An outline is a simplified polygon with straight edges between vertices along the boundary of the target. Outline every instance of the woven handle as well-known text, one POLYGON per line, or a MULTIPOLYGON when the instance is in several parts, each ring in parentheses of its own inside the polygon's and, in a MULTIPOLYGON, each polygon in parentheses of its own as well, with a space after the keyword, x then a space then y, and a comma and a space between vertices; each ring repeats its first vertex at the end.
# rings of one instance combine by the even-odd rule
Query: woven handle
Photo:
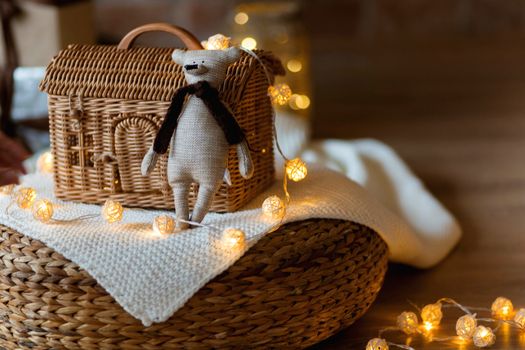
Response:
POLYGON ((193 50, 202 50, 203 48, 200 42, 195 36, 185 29, 177 26, 166 23, 151 23, 136 28, 131 31, 127 34, 123 38, 118 45, 118 50, 125 50, 129 48, 133 43, 137 37, 144 33, 156 31, 165 32, 174 35, 181 39, 188 49, 193 50))

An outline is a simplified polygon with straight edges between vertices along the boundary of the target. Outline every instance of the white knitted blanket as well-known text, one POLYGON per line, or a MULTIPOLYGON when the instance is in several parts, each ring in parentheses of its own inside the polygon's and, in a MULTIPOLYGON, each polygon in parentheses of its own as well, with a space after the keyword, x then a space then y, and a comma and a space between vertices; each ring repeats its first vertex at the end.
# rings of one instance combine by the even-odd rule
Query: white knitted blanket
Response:
MULTIPOLYGON (((196 292, 209 281, 232 265, 245 251, 230 252, 223 250, 217 242, 217 233, 207 228, 200 228, 164 237, 152 235, 151 222, 162 211, 149 211, 137 209, 126 209, 123 222, 108 224, 101 218, 66 224, 43 224, 33 219, 30 212, 14 206, 7 215, 5 210, 10 201, 10 197, 0 196, 0 223, 41 241, 85 269, 127 311, 146 325, 166 320, 186 302, 196 292)), ((378 232, 388 244, 392 260, 420 267, 428 267, 442 259, 456 243, 460 235, 460 230, 452 216, 416 181, 416 186, 410 185, 407 193, 401 185, 399 195, 402 200, 413 200, 420 206, 426 207, 426 211, 419 210, 415 225, 413 220, 401 211, 396 214, 382 204, 365 190, 342 174, 322 167, 309 166, 309 175, 303 182, 290 184, 292 200, 283 223, 313 218, 329 218, 351 220, 369 227, 378 232)), ((260 208, 262 201, 270 194, 282 194, 281 182, 277 181, 273 187, 254 200, 245 210, 227 214, 209 214, 204 221, 220 228, 235 227, 246 232, 247 250, 276 225, 276 221, 263 217, 260 208)), ((39 198, 48 198, 58 204, 54 218, 66 219, 100 212, 100 206, 63 202, 54 199, 52 179, 50 175, 32 174, 22 178, 22 186, 31 186, 37 190, 39 198)), ((403 174, 411 181, 417 180, 410 174, 403 174)))

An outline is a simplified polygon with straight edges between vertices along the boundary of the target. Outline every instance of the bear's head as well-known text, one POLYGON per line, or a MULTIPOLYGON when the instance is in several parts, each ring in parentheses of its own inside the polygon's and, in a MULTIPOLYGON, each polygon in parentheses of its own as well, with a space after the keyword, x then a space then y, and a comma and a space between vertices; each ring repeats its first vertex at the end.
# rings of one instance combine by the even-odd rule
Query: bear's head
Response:
POLYGON ((225 78, 228 66, 237 60, 240 56, 240 49, 234 47, 222 50, 187 50, 175 49, 172 54, 173 61, 182 66, 185 77, 188 84, 192 84, 201 81, 207 81, 213 87, 218 88, 225 78))

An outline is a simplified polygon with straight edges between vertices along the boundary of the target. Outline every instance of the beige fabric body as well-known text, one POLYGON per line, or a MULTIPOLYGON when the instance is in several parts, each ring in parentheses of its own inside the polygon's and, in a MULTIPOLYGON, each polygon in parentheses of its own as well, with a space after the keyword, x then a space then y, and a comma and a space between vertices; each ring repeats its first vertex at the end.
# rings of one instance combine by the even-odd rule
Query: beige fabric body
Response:
POLYGON ((172 138, 168 163, 168 181, 173 190, 177 218, 188 220, 188 204, 187 199, 191 182, 199 183, 198 196, 191 219, 198 222, 202 221, 210 206, 214 195, 223 179, 227 164, 229 145, 221 128, 210 113, 202 100, 195 96, 190 96, 179 119, 177 128, 172 138))

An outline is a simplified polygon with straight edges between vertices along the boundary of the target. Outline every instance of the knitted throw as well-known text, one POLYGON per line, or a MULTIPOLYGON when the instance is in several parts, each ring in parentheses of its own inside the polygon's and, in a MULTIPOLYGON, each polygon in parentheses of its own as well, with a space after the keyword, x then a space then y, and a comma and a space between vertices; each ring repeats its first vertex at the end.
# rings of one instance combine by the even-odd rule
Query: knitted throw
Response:
MULTIPOLYGON (((5 210, 11 199, 7 196, 0 196, 0 223, 46 244, 87 271, 128 312, 147 326, 167 319, 185 303, 189 298, 209 281, 228 268, 244 254, 244 250, 224 252, 216 241, 216 233, 207 228, 197 228, 164 237, 158 237, 152 234, 151 224, 154 217, 168 212, 125 209, 123 221, 109 225, 101 217, 72 224, 44 224, 33 219, 30 211, 20 209, 15 205, 7 216, 5 210)), ((292 199, 283 223, 314 218, 329 218, 349 220, 368 226, 380 234, 388 244, 392 258, 397 261, 417 265, 420 258, 425 252, 424 238, 419 236, 402 220, 369 195, 366 191, 343 175, 329 170, 311 167, 307 178, 299 184, 290 184, 292 199)), ((260 207, 264 199, 271 194, 282 193, 282 183, 278 180, 274 187, 257 198, 244 210, 233 213, 208 215, 204 222, 222 228, 234 227, 245 231, 247 243, 246 249, 252 246, 279 222, 263 216, 260 207)), ((48 198, 57 204, 54 218, 66 219, 88 214, 100 214, 101 206, 58 201, 54 198, 52 177, 48 175, 33 174, 22 178, 22 185, 35 188, 39 198, 48 198)))

